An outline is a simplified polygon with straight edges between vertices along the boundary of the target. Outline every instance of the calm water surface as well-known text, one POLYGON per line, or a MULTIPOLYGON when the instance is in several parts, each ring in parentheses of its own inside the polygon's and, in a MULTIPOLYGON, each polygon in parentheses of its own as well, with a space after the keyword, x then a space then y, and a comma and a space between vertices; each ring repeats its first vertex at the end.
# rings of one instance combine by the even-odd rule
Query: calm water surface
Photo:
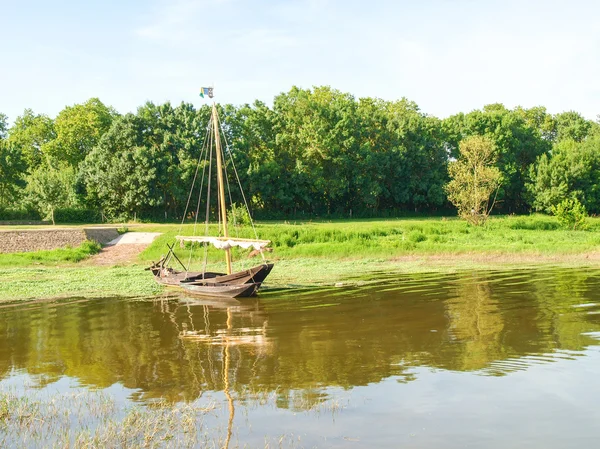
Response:
POLYGON ((487 272, 453 275, 418 275, 390 278, 360 287, 286 293, 267 292, 257 300, 219 304, 179 297, 133 300, 114 299, 46 302, 0 308, 0 390, 29 394, 100 389, 126 404, 149 404, 158 400, 216 405, 220 412, 210 413, 203 422, 204 432, 219 434, 222 442, 229 431, 229 447, 265 447, 269 438, 285 447, 538 448, 595 447, 600 439, 600 270, 546 270, 511 272, 487 272))

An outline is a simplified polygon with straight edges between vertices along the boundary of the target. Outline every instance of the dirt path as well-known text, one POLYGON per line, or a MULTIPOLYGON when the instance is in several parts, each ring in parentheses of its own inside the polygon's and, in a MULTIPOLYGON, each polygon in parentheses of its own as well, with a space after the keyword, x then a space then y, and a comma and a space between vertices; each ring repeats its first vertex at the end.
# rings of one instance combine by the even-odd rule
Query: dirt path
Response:
POLYGON ((86 260, 85 264, 94 265, 100 265, 104 266, 111 265, 117 265, 128 264, 134 262, 138 255, 150 244, 128 244, 126 245, 114 245, 105 247, 97 254, 86 260))
POLYGON ((108 243, 98 254, 91 257, 84 264, 106 266, 128 264, 134 262, 138 256, 160 233, 127 232, 116 239, 108 243))

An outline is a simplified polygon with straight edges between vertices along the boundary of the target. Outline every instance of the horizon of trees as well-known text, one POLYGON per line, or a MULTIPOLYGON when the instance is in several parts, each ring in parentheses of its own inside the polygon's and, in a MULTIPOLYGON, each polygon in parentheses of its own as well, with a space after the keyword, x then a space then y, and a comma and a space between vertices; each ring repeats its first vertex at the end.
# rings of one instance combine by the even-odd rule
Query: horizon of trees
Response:
MULTIPOLYGON (((416 103, 406 99, 387 101, 375 98, 357 98, 324 85, 310 89, 294 88, 275 97, 272 108, 257 100, 252 105, 218 105, 228 147, 254 215, 260 218, 283 218, 301 216, 377 216, 411 212, 435 212, 452 208, 446 193, 449 163, 459 158, 459 142, 470 136, 483 136, 496 147, 495 164, 502 177, 495 208, 503 213, 521 213, 534 210, 548 212, 564 199, 578 199, 590 213, 600 213, 600 124, 572 111, 551 115, 542 107, 508 109, 501 104, 489 104, 478 110, 440 119, 421 111, 416 103)), ((197 109, 189 103, 156 105, 148 101, 134 113, 120 114, 94 97, 84 103, 65 107, 54 119, 26 108, 9 128, 7 117, 0 113, 0 211, 23 210, 53 218, 55 210, 82 211, 83 216, 103 216, 109 219, 139 218, 158 219, 181 219, 211 113, 208 104, 197 109)), ((234 201, 242 203, 240 192, 232 191, 234 201)))

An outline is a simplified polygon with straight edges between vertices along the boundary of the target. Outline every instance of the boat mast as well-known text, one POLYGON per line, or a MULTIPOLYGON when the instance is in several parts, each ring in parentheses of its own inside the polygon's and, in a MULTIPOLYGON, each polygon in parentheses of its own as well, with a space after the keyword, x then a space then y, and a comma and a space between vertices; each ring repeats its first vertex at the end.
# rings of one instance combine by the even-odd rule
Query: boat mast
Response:
MULTIPOLYGON (((223 174, 223 167, 221 153, 221 149, 219 129, 217 112, 215 103, 213 101, 212 115, 212 119, 215 138, 218 184, 220 209, 223 222, 224 233, 224 237, 228 237, 227 212, 225 197, 225 192, 223 174)), ((227 269, 227 274, 232 274, 231 252, 229 248, 225 250, 227 269)))

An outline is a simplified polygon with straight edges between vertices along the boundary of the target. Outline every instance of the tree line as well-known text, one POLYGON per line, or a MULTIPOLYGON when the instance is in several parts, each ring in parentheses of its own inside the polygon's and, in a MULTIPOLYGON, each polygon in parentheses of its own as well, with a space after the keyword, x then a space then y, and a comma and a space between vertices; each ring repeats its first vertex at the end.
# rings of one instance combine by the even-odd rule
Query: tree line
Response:
MULTIPOLYGON (((406 99, 387 101, 375 98, 359 98, 326 86, 309 89, 294 88, 275 97, 272 107, 259 101, 241 106, 218 105, 227 146, 254 215, 260 218, 335 216, 378 216, 414 212, 432 213, 452 207, 448 200, 449 164, 460 158, 459 143, 470 136, 483 136, 494 144, 494 163, 502 178, 495 198, 497 211, 517 214, 534 210, 548 212, 565 198, 577 199, 592 213, 600 213, 600 124, 572 111, 552 115, 543 107, 509 109, 501 104, 488 104, 481 109, 440 119, 421 111, 416 103, 406 99)), ((146 103, 134 113, 121 114, 94 97, 84 103, 66 107, 54 119, 27 109, 9 126, 7 117, 0 113, 0 219, 15 211, 28 211, 52 218, 57 210, 82 211, 83 217, 170 219, 182 218, 210 116, 209 104, 196 108, 188 102, 179 105, 146 103)), ((239 191, 232 191, 234 201, 243 201, 239 191)))

